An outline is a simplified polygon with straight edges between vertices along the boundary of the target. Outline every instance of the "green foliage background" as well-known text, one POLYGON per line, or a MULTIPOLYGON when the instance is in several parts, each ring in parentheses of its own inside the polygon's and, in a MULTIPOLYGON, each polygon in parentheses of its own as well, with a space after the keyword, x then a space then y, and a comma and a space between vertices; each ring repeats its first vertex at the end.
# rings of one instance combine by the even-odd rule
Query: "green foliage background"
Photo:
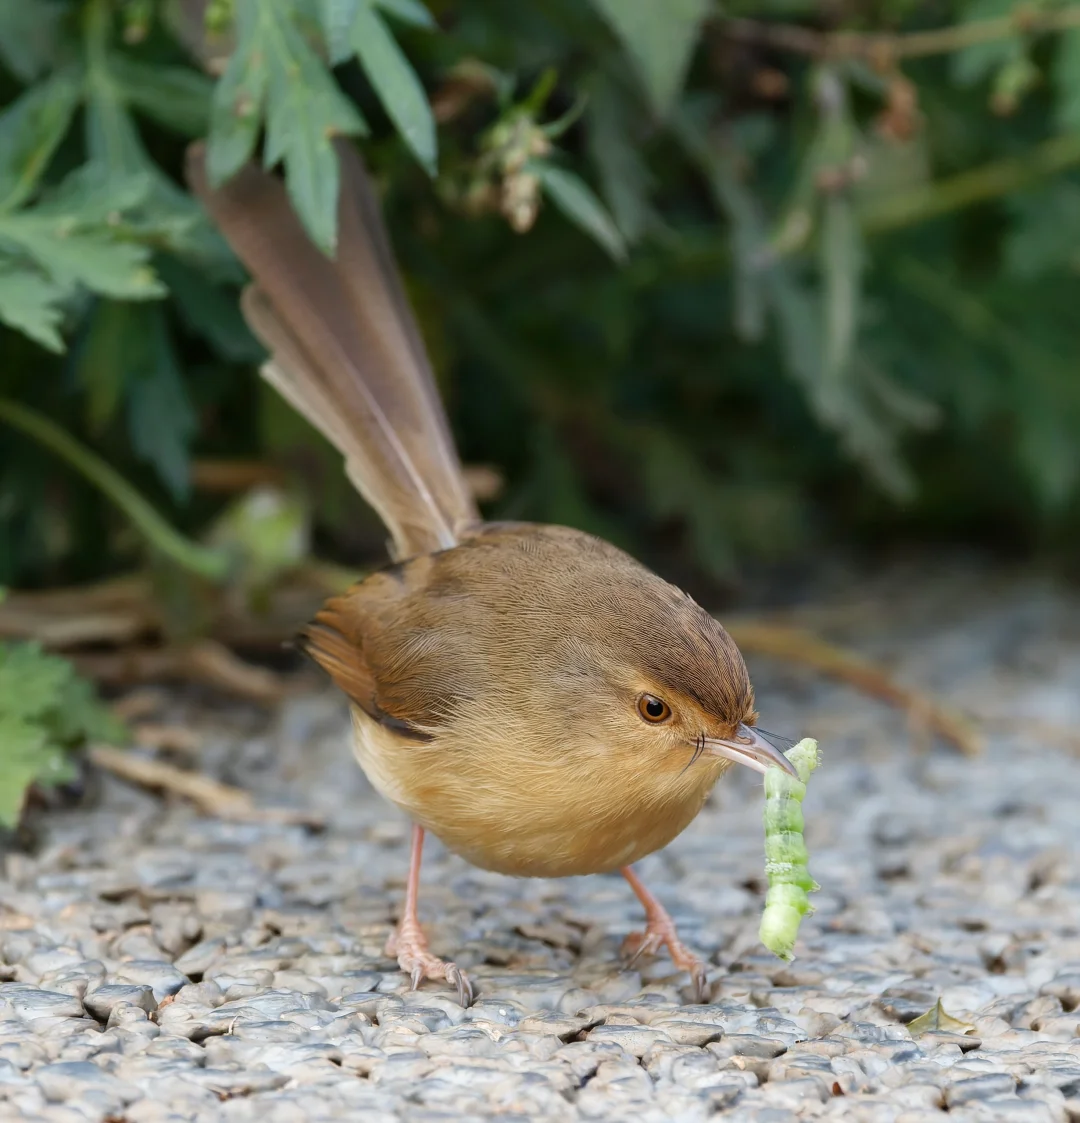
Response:
MULTIPOLYGON (((732 0, 721 8, 705 0, 531 0, 497 5, 468 0, 173 0, 23 0, 0 6, 0 398, 40 413, 95 452, 185 534, 201 535, 222 501, 192 485, 198 458, 263 458, 287 464, 312 505, 319 551, 354 561, 381 547, 381 534, 318 439, 259 383, 259 351, 237 313, 242 273, 181 184, 182 153, 190 139, 209 136, 211 169, 225 178, 251 154, 279 166, 314 238, 333 246, 331 135, 355 136, 383 191, 392 233, 466 460, 498 465, 508 482, 491 515, 571 523, 606 535, 690 584, 721 585, 761 563, 797 564, 815 546, 933 536, 1072 550, 1080 523, 1080 4, 1005 0, 732 0)), ((128 519, 69 463, 4 420, 0 401, 0 584, 30 587, 92 579, 137 564, 141 541, 128 519)))

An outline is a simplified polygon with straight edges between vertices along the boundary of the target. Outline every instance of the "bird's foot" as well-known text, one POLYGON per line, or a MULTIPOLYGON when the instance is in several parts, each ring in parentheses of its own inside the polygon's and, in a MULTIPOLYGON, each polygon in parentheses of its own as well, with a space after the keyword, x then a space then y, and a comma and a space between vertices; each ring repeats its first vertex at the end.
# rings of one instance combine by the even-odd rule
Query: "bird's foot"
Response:
POLYGON ((697 1003, 703 1002, 706 996, 707 974, 706 964, 679 939, 674 922, 666 912, 649 918, 645 931, 628 934, 622 946, 622 954, 627 960, 627 966, 631 966, 644 956, 653 956, 665 945, 676 968, 689 972, 697 1003))
POLYGON ((392 934, 386 946, 386 954, 396 958, 401 969, 410 976, 412 990, 416 990, 425 978, 442 979, 457 988, 460 1005, 467 1007, 473 1002, 473 992, 471 984, 465 973, 452 962, 443 961, 429 952, 427 940, 418 924, 403 922, 392 934))

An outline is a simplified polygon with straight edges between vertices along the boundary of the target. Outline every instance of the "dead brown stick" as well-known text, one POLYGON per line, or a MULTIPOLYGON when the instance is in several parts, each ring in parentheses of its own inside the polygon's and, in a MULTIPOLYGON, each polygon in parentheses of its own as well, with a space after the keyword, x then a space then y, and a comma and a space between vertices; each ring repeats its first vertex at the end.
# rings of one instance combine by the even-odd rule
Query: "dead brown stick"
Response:
POLYGON ((288 692, 288 686, 282 677, 267 669, 247 664, 222 644, 214 640, 203 640, 188 646, 128 649, 116 652, 87 654, 72 653, 71 658, 81 672, 101 683, 109 685, 118 685, 178 678, 197 681, 261 704, 277 704, 288 692))
POLYGON ((89 758, 94 765, 138 786, 159 790, 188 799, 208 814, 225 820, 248 822, 273 822, 288 825, 322 826, 324 820, 314 812, 284 808, 261 808, 256 806, 250 793, 202 774, 181 769, 169 764, 104 745, 94 745, 88 751, 89 758))
POLYGON ((747 622, 725 625, 742 652, 765 655, 806 666, 907 711, 915 723, 931 730, 953 744, 965 755, 974 756, 982 753, 982 739, 972 723, 960 713, 911 688, 899 684, 887 671, 856 654, 828 643, 800 629, 781 625, 747 622))

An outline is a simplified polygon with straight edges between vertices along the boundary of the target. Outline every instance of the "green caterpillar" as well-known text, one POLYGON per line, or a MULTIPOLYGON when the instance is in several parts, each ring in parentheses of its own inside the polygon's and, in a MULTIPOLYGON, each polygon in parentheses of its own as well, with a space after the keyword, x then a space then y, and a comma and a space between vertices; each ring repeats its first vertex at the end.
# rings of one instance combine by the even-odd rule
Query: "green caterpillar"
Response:
POLYGON ((785 962, 793 959, 792 952, 802 917, 812 911, 807 894, 820 888, 810 877, 808 869, 808 853, 803 836, 804 819, 801 806, 810 774, 820 762, 816 740, 806 738, 785 754, 798 771, 798 780, 777 767, 768 768, 764 780, 766 798, 764 811, 766 871, 768 887, 759 933, 762 944, 785 962))

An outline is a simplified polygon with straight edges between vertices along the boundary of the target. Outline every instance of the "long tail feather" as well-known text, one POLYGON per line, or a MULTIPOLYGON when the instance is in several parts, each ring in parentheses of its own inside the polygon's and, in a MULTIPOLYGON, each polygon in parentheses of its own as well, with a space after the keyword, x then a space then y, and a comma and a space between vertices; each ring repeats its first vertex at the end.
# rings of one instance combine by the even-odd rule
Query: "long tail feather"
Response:
POLYGON ((250 163, 219 189, 208 186, 203 145, 191 146, 186 170, 190 184, 254 279, 242 302, 246 320, 272 356, 262 372, 267 381, 342 453, 350 479, 387 525, 399 557, 452 546, 479 517, 467 488, 425 350, 400 281, 375 197, 358 155, 346 142, 336 144, 341 172, 336 258, 330 259, 312 243, 296 216, 280 180, 250 163))

